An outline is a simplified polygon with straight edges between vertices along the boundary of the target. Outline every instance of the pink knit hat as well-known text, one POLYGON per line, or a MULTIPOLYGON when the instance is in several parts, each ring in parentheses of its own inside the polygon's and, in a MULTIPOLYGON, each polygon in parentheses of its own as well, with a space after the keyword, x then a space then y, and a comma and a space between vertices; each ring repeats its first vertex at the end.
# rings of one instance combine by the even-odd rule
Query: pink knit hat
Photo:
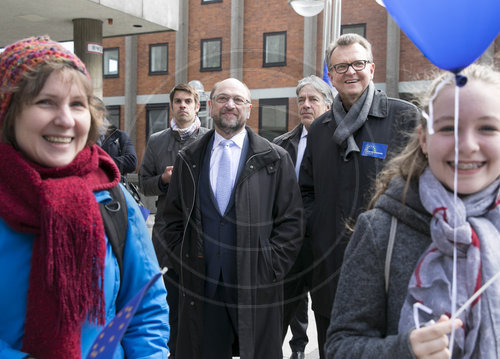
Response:
POLYGON ((71 65, 76 69, 80 71, 90 78, 83 62, 75 55, 58 43, 52 40, 46 35, 42 36, 32 37, 18 41, 5 48, 4 52, 0 54, 0 126, 10 105, 12 94, 12 89, 21 79, 24 73, 34 68, 38 65, 48 60, 60 62, 65 62, 71 65))

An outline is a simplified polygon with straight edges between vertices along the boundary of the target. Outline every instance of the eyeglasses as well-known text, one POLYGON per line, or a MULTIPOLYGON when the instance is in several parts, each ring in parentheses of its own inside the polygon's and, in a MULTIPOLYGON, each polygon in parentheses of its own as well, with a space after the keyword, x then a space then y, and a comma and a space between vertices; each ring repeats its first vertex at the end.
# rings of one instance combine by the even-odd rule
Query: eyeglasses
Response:
POLYGON ((234 103, 234 104, 239 105, 250 103, 250 101, 240 96, 230 96, 222 94, 215 97, 215 101, 220 104, 224 104, 228 103, 230 99, 232 99, 234 103))
POLYGON ((365 69, 367 63, 371 63, 371 61, 365 60, 357 60, 351 63, 341 63, 331 66, 330 66, 329 70, 330 72, 333 68, 337 74, 343 74, 348 71, 349 67, 351 67, 356 71, 361 71, 365 69))

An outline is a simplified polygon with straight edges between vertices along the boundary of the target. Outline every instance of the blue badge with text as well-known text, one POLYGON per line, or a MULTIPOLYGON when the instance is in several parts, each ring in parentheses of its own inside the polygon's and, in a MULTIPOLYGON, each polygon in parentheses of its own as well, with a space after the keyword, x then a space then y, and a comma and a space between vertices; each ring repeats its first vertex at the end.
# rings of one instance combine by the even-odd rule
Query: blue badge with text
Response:
POLYGON ((363 142, 363 144, 361 154, 363 156, 372 157, 381 159, 385 159, 385 158, 387 154, 387 149, 388 145, 384 144, 375 143, 367 142, 363 142))

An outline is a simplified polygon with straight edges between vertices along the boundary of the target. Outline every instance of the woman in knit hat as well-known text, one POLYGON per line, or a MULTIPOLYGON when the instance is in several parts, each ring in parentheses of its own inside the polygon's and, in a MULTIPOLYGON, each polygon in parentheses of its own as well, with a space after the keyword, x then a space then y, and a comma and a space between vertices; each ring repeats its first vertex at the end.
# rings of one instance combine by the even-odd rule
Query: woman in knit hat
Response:
MULTIPOLYGON (((92 351, 91 345, 105 325, 159 270, 151 241, 140 211, 127 191, 123 191, 126 199, 128 222, 123 258, 117 258, 105 233, 99 205, 112 199, 109 190, 118 185, 120 174, 117 167, 107 154, 95 144, 102 126, 103 112, 92 94, 90 78, 81 60, 60 45, 46 37, 35 37, 19 41, 7 47, 0 57, 0 268, 0 358, 82 358, 92 351)), ((166 292, 162 281, 156 281, 145 295, 113 358, 166 358, 168 354, 168 309, 164 300, 166 292)))

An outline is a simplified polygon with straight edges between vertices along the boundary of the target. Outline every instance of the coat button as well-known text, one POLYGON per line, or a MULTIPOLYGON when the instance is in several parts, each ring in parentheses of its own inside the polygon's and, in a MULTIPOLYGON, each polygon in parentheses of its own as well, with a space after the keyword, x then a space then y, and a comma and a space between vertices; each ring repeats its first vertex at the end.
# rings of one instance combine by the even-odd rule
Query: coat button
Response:
POLYGON ((190 304, 191 306, 195 306, 193 305, 195 304, 194 301, 191 301, 190 304))
POLYGON ((252 169, 255 167, 252 165, 249 166, 251 170, 252 169))
POLYGON ((189 258, 189 254, 187 252, 185 255, 186 258, 189 258))
POLYGON ((192 167, 195 168, 196 168, 196 164, 193 164, 192 167))

